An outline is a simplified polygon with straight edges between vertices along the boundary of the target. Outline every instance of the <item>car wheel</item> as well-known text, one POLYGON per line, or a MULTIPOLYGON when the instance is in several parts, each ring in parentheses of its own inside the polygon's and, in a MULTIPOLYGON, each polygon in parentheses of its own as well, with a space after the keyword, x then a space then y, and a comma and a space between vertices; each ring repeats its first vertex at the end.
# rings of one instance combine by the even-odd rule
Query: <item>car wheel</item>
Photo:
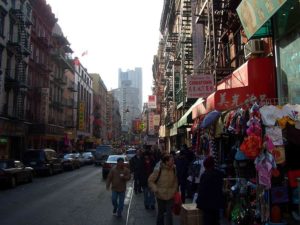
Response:
POLYGON ((28 176, 28 183, 31 183, 33 180, 33 174, 30 172, 28 176))
POLYGON ((16 187, 17 184, 16 179, 15 177, 11 177, 10 184, 11 189, 12 188, 16 187))
POLYGON ((48 171, 48 173, 51 177, 53 174, 53 168, 51 166, 48 171))

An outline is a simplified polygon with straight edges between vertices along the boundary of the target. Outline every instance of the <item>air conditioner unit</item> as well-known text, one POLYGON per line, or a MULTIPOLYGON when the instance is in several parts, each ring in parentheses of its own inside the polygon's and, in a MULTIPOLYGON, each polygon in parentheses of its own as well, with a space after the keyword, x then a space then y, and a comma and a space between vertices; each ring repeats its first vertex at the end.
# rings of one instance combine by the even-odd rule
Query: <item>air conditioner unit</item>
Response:
POLYGON ((264 53, 264 42, 261 40, 255 39, 253 40, 249 40, 244 46, 244 55, 246 59, 248 59, 253 56, 259 55, 263 53, 264 53))

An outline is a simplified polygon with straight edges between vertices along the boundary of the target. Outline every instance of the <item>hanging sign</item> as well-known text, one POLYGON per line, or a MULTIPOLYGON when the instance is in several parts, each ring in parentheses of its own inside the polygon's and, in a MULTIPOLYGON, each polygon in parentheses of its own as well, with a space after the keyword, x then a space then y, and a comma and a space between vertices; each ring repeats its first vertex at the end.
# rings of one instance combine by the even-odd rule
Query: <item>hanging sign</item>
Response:
POLYGON ((156 104, 156 95, 149 95, 148 98, 148 108, 151 109, 156 109, 157 105, 156 104))
POLYGON ((214 90, 214 79, 212 75, 194 75, 192 76, 188 76, 187 79, 187 98, 204 98, 210 95, 214 90))
POLYGON ((255 33, 257 31, 273 16, 276 12, 287 0, 243 0, 240 4, 237 9, 237 12, 244 29, 246 35, 249 40, 255 33))

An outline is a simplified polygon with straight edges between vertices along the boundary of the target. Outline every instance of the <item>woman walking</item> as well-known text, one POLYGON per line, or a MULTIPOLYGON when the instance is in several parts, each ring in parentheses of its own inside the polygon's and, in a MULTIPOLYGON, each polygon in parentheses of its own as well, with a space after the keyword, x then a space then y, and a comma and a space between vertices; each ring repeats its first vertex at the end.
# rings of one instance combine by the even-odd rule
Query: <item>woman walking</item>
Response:
POLYGON ((173 218, 172 214, 173 198, 178 188, 178 183, 175 168, 174 160, 171 155, 167 154, 168 155, 163 155, 161 160, 157 167, 156 166, 153 172, 149 177, 148 182, 149 186, 154 193, 156 197, 158 210, 157 211, 157 220, 156 225, 165 225, 164 220, 164 215, 166 212, 166 225, 173 225, 173 218))

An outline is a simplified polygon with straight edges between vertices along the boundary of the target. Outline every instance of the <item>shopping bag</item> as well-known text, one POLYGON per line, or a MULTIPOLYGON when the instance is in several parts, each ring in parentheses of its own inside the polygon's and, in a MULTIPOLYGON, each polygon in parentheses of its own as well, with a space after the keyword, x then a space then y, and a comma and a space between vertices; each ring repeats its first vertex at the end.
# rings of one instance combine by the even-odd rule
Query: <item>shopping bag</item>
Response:
POLYGON ((181 193, 177 191, 174 196, 174 202, 172 210, 175 215, 179 215, 180 213, 180 211, 182 203, 181 197, 181 193))

